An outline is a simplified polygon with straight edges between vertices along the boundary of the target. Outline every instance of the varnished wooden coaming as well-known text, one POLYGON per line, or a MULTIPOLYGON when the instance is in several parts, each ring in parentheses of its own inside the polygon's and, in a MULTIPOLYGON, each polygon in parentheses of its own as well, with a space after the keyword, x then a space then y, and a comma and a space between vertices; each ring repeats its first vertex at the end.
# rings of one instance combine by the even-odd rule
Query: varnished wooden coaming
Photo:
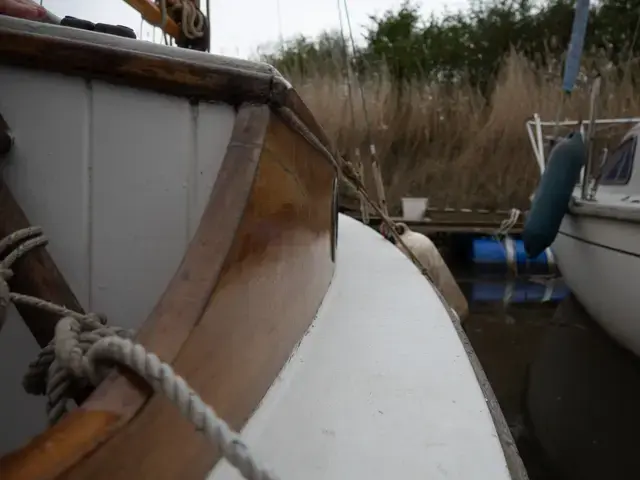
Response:
MULTIPOLYGON (((224 67, 194 65, 174 59, 109 48, 42 35, 0 29, 0 54, 1 62, 122 83, 195 99, 240 104, 232 138, 198 229, 175 276, 139 332, 138 340, 177 370, 233 428, 240 428, 253 412, 311 322, 332 277, 332 192, 335 175, 333 163, 273 113, 285 106, 305 123, 310 132, 331 152, 326 136, 295 92, 279 76, 224 67)), ((201 478, 217 459, 208 443, 162 398, 152 395, 146 385, 130 375, 113 374, 75 411, 21 449, 0 459, 0 477, 12 480, 110 478, 201 478)))
MULTIPOLYGON (((172 365, 235 428, 240 428, 253 412, 311 321, 329 285, 333 269, 331 256, 333 167, 300 136, 289 128, 266 106, 241 106, 229 147, 201 224, 179 269, 159 303, 139 333, 139 341, 172 365)), ((211 447, 166 400, 155 395, 146 403, 150 392, 134 379, 112 374, 80 408, 24 448, 0 460, 3 479, 88 478, 201 478, 216 460, 211 447)))
MULTIPOLYGON (((251 194, 214 292, 204 313, 184 344, 174 363, 175 368, 233 428, 240 429, 253 412, 311 322, 332 278, 331 241, 332 168, 308 144, 273 115, 269 113, 269 123, 251 194)), ((63 477, 70 479, 152 478, 157 479, 202 478, 217 460, 210 445, 164 398, 156 396, 115 438, 63 477)), ((268 107, 254 107, 266 112, 268 107)))

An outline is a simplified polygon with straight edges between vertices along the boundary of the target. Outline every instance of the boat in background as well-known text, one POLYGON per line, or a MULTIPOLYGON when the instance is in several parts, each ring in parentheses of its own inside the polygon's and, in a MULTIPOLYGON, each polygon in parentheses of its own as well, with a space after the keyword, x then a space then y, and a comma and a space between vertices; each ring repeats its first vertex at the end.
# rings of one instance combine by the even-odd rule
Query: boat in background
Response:
MULTIPOLYGON (((621 118, 616 119, 594 119, 593 127, 596 143, 603 148, 598 156, 601 160, 597 166, 590 156, 586 155, 584 168, 577 184, 567 187, 572 190, 569 205, 551 205, 560 216, 567 209, 551 247, 564 280, 586 310, 614 339, 640 356, 640 321, 636 318, 640 306, 640 298, 632 287, 640 277, 640 174, 636 173, 640 151, 637 147, 640 130, 640 118, 621 118), (603 145, 598 139, 605 130, 611 134, 603 145)), ((560 136, 549 136, 549 129, 578 130, 578 135, 585 136, 584 130, 579 122, 544 122, 535 114, 534 119, 526 124, 528 133, 541 174, 545 175, 547 164, 544 151, 564 140, 560 136)))
POLYGON ((327 479, 426 478, 525 480, 527 476, 500 408, 455 313, 411 260, 375 231, 337 213, 337 179, 350 173, 295 90, 270 66, 135 40, 115 33, 118 29, 54 25, 0 15, 0 135, 7 143, 0 194, 0 237, 27 241, 1 262, 0 311, 13 301, 0 335, 0 375, 3 380, 0 444, 0 471, 3 480, 230 479, 241 475, 220 458, 224 452, 248 478, 257 478, 257 465, 266 464, 283 478, 327 479), (139 345, 135 354, 114 357, 125 366, 103 378, 92 362, 111 345, 132 345, 130 337, 139 345), (195 392, 176 386, 169 364, 228 425, 211 428, 213 413, 194 400, 195 392), (22 393, 21 376, 30 364, 26 385, 49 398, 22 393), (64 397, 56 387, 57 373, 65 374, 64 397), (162 359, 146 356, 140 360, 140 346, 162 359), (227 428, 241 431, 245 444, 227 428), (104 318, 124 329, 109 329, 104 318))

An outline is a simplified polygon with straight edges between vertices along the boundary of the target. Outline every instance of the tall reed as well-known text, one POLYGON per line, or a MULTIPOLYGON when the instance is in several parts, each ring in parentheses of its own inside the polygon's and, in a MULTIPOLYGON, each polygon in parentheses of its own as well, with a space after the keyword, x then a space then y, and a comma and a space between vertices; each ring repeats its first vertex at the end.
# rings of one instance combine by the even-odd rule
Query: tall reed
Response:
MULTIPOLYGON (((409 84, 398 90, 384 73, 370 74, 361 80, 370 127, 365 124, 358 80, 352 81, 355 118, 351 117, 347 78, 312 70, 304 77, 287 74, 326 131, 348 158, 357 146, 367 153, 366 136, 369 128, 381 162, 388 199, 393 210, 399 210, 399 199, 405 195, 428 196, 432 205, 467 208, 528 208, 530 195, 540 177, 525 128, 525 122, 536 112, 545 120, 566 119, 586 119, 588 115, 588 90, 579 87, 569 98, 562 99, 559 72, 537 69, 516 52, 512 52, 505 60, 489 96, 485 97, 468 85, 463 84, 454 88, 437 84, 409 84)), ((600 101, 600 117, 640 116, 640 94, 634 87, 640 77, 629 70, 624 75, 611 73, 603 79, 600 101)), ((620 128, 608 143, 611 148, 621 133, 620 128)), ((348 203, 354 198, 348 194, 342 198, 348 203)))

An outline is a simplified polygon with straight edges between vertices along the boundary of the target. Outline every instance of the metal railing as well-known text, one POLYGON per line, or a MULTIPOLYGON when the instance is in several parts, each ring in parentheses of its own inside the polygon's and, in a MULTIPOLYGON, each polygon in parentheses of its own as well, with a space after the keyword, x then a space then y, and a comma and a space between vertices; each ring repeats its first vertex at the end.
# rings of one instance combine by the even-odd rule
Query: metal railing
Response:
MULTIPOLYGON (((581 135, 585 138, 585 129, 584 122, 574 120, 554 121, 541 121, 539 114, 535 113, 532 118, 526 122, 527 132, 541 176, 545 171, 547 160, 546 146, 563 138, 544 134, 544 128, 572 127, 578 128, 581 135)), ((599 128, 620 125, 635 125, 640 123, 640 117, 634 117, 603 119, 596 118, 595 103, 596 91, 592 98, 592 105, 586 138, 587 142, 588 154, 587 160, 581 174, 581 196, 583 200, 593 199, 593 190, 589 189, 597 187, 591 184, 592 179, 593 147, 595 137, 599 128)))

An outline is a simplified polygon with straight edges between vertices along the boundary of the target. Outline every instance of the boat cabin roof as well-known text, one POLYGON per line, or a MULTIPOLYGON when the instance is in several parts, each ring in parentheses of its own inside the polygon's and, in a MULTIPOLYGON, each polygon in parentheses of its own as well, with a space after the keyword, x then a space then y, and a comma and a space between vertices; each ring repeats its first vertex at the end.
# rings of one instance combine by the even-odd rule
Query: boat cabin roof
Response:
POLYGON ((21 19, 0 15, 0 56, 2 63, 21 67, 34 68, 100 80, 189 98, 198 101, 222 102, 237 105, 245 102, 290 107, 325 143, 327 139, 319 131, 312 116, 304 106, 291 86, 274 67, 264 63, 238 59, 91 31, 21 19))
POLYGON ((270 75, 280 75, 274 67, 266 63, 240 59, 159 44, 139 39, 132 39, 109 34, 52 24, 32 21, 0 15, 0 28, 7 31, 19 32, 23 34, 52 36, 85 44, 122 49, 143 54, 163 56, 174 59, 178 59, 193 65, 231 68, 243 71, 259 73, 270 75))

